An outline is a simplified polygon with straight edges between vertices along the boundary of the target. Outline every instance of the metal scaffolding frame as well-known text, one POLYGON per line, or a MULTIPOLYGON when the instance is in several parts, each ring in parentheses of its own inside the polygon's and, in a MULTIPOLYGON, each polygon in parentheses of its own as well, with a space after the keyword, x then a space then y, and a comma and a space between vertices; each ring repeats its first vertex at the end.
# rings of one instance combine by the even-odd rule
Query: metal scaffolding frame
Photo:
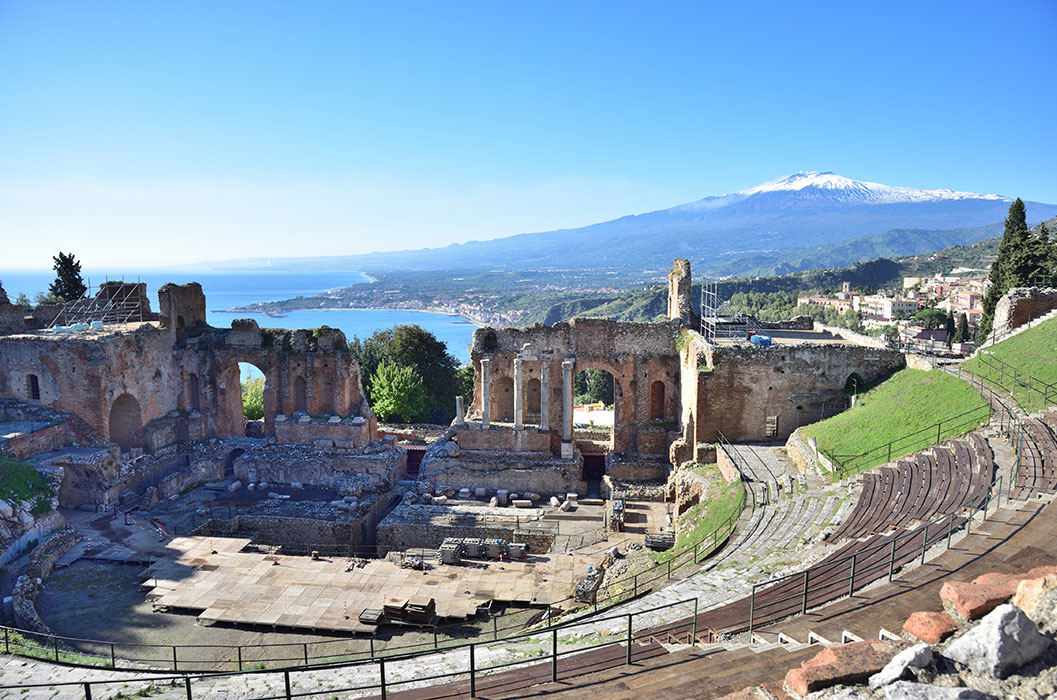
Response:
POLYGON ((97 321, 107 325, 126 325, 130 323, 143 321, 139 281, 125 283, 123 276, 120 281, 107 279, 97 287, 93 296, 90 277, 83 297, 65 302, 59 312, 46 327, 50 329, 60 325, 72 325, 78 323, 91 323, 97 321), (108 296, 103 296, 104 290, 112 290, 108 296))
POLYGON ((728 301, 719 301, 718 280, 704 280, 701 286, 701 334, 708 343, 714 343, 719 338, 726 338, 745 341, 749 331, 759 331, 763 329, 754 318, 735 311, 728 301))

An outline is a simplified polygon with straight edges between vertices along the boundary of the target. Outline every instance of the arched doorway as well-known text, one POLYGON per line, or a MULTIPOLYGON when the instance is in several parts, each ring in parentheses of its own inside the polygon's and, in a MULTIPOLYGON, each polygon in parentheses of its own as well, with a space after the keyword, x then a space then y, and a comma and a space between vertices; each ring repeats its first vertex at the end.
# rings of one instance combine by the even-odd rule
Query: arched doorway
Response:
POLYGON ((131 448, 144 446, 144 437, 142 431, 142 419, 140 405, 137 399, 128 393, 119 396, 112 405, 109 417, 109 429, 110 439, 121 447, 122 452, 126 452, 131 448))
POLYGON ((530 378, 525 385, 525 402, 523 408, 523 422, 528 423, 539 423, 541 415, 541 381, 537 378, 530 378))
POLYGON ((588 497, 599 497, 602 478, 605 474, 606 455, 613 450, 614 436, 620 392, 619 385, 610 371, 599 368, 589 368, 578 371, 574 378, 574 440, 582 458, 582 478, 587 484, 588 497))
POLYGON ((266 377, 261 369, 252 363, 238 362, 239 382, 241 390, 241 402, 244 425, 243 434, 247 437, 263 437, 263 425, 265 414, 264 392, 267 387, 266 377))
POLYGON ((492 405, 492 410, 495 422, 513 422, 514 418, 514 388, 513 379, 507 376, 498 377, 493 390, 492 405))
POLYGON ((227 454, 224 460, 224 479, 229 478, 234 476, 234 464, 236 459, 246 452, 240 448, 236 448, 227 454))
POLYGON ((652 383, 650 393, 650 405, 649 416, 651 421, 662 421, 665 417, 665 386, 663 381, 657 380, 652 383))

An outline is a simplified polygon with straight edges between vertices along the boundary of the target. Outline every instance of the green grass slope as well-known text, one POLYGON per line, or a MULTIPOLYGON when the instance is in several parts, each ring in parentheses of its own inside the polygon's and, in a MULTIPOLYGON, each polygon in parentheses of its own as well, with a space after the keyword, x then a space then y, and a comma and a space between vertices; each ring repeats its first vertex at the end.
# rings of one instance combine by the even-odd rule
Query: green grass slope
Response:
POLYGON ((39 515, 45 513, 50 509, 51 499, 54 494, 47 480, 36 471, 31 465, 0 456, 0 500, 15 501, 25 501, 33 503, 32 514, 39 515))
POLYGON ((855 407, 836 416, 803 428, 801 432, 817 441, 818 448, 834 461, 844 466, 843 473, 836 476, 847 476, 925 448, 945 439, 971 431, 987 419, 988 412, 986 400, 967 383, 938 370, 928 371, 905 369, 860 397, 855 407))
POLYGON ((963 363, 963 368, 1008 391, 1025 411, 1032 412, 1057 402, 1057 319, 1052 319, 984 350, 981 354, 963 363))

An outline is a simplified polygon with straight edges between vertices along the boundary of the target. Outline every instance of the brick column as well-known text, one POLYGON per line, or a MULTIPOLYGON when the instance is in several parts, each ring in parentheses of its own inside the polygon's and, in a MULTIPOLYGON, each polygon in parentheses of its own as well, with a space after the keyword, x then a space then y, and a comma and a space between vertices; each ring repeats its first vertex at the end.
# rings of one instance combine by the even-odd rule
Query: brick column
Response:
POLYGON ((490 411, 491 376, 490 368, 491 358, 482 358, 480 362, 481 370, 481 389, 482 393, 481 400, 481 427, 486 429, 489 425, 490 411))

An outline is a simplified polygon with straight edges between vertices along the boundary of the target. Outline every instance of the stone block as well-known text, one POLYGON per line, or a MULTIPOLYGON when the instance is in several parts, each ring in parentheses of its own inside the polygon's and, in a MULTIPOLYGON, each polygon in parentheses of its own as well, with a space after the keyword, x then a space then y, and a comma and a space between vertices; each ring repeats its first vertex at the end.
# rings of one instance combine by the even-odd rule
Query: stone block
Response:
POLYGON ((285 423, 288 419, 289 418, 285 415, 283 414, 279 414, 275 416, 274 421, 277 423, 285 423))
POLYGON ((975 620, 985 615, 1007 601, 1012 595, 1005 585, 993 586, 984 586, 971 583, 956 581, 948 581, 943 584, 940 595, 944 608, 953 619, 960 622, 975 620))
POLYGON ((531 500, 523 499, 515 499, 510 502, 516 508, 531 508, 533 504, 531 500))
POLYGON ((352 419, 352 424, 356 426, 360 426, 366 423, 366 419, 361 416, 357 416, 352 419))
POLYGON ((1001 678, 1036 659, 1048 650, 1053 642, 1039 632, 1035 624, 1017 607, 1009 604, 1003 604, 991 611, 976 625, 950 644, 944 652, 945 656, 966 666, 979 675, 989 675, 1001 678))
POLYGON ((298 422, 303 424, 306 423, 310 423, 312 420, 311 416, 307 415, 302 415, 298 420, 298 422))
POLYGON ((323 438, 321 439, 317 439, 314 443, 316 447, 321 448, 332 448, 335 444, 333 439, 327 439, 323 438))
POLYGON ((227 486, 227 490, 230 492, 235 492, 242 488, 242 483, 240 480, 236 480, 227 486))
POLYGON ((879 640, 869 640, 831 647, 826 649, 787 673, 785 679, 787 685, 802 696, 820 689, 839 684, 857 684, 866 680, 883 669, 899 650, 879 640))
POLYGON ((347 449, 351 449, 355 447, 355 442, 352 440, 338 439, 334 441, 334 446, 338 448, 347 449))
POLYGON ((343 421, 342 420, 340 416, 330 416, 327 422, 330 424, 339 424, 343 421))
POLYGON ((916 680, 920 670, 929 666, 933 663, 933 652, 927 643, 921 643, 902 651, 895 655, 889 663, 878 673, 870 677, 869 686, 874 689, 879 688, 900 680, 912 679, 916 680))
POLYGON ((914 612, 903 625, 903 630, 914 637, 929 644, 938 644, 955 632, 959 627, 946 612, 914 612))
POLYGON ((478 487, 474 489, 475 497, 479 499, 483 499, 487 497, 487 489, 482 487, 478 487))
POLYGON ((962 687, 947 687, 904 681, 899 681, 885 688, 885 700, 991 700, 993 696, 973 689, 962 687))
POLYGON ((1057 632, 1057 574, 1050 574, 1041 577, 1028 579, 1021 581, 1013 598, 1012 603, 1022 610, 1042 630, 1049 633, 1057 632))

